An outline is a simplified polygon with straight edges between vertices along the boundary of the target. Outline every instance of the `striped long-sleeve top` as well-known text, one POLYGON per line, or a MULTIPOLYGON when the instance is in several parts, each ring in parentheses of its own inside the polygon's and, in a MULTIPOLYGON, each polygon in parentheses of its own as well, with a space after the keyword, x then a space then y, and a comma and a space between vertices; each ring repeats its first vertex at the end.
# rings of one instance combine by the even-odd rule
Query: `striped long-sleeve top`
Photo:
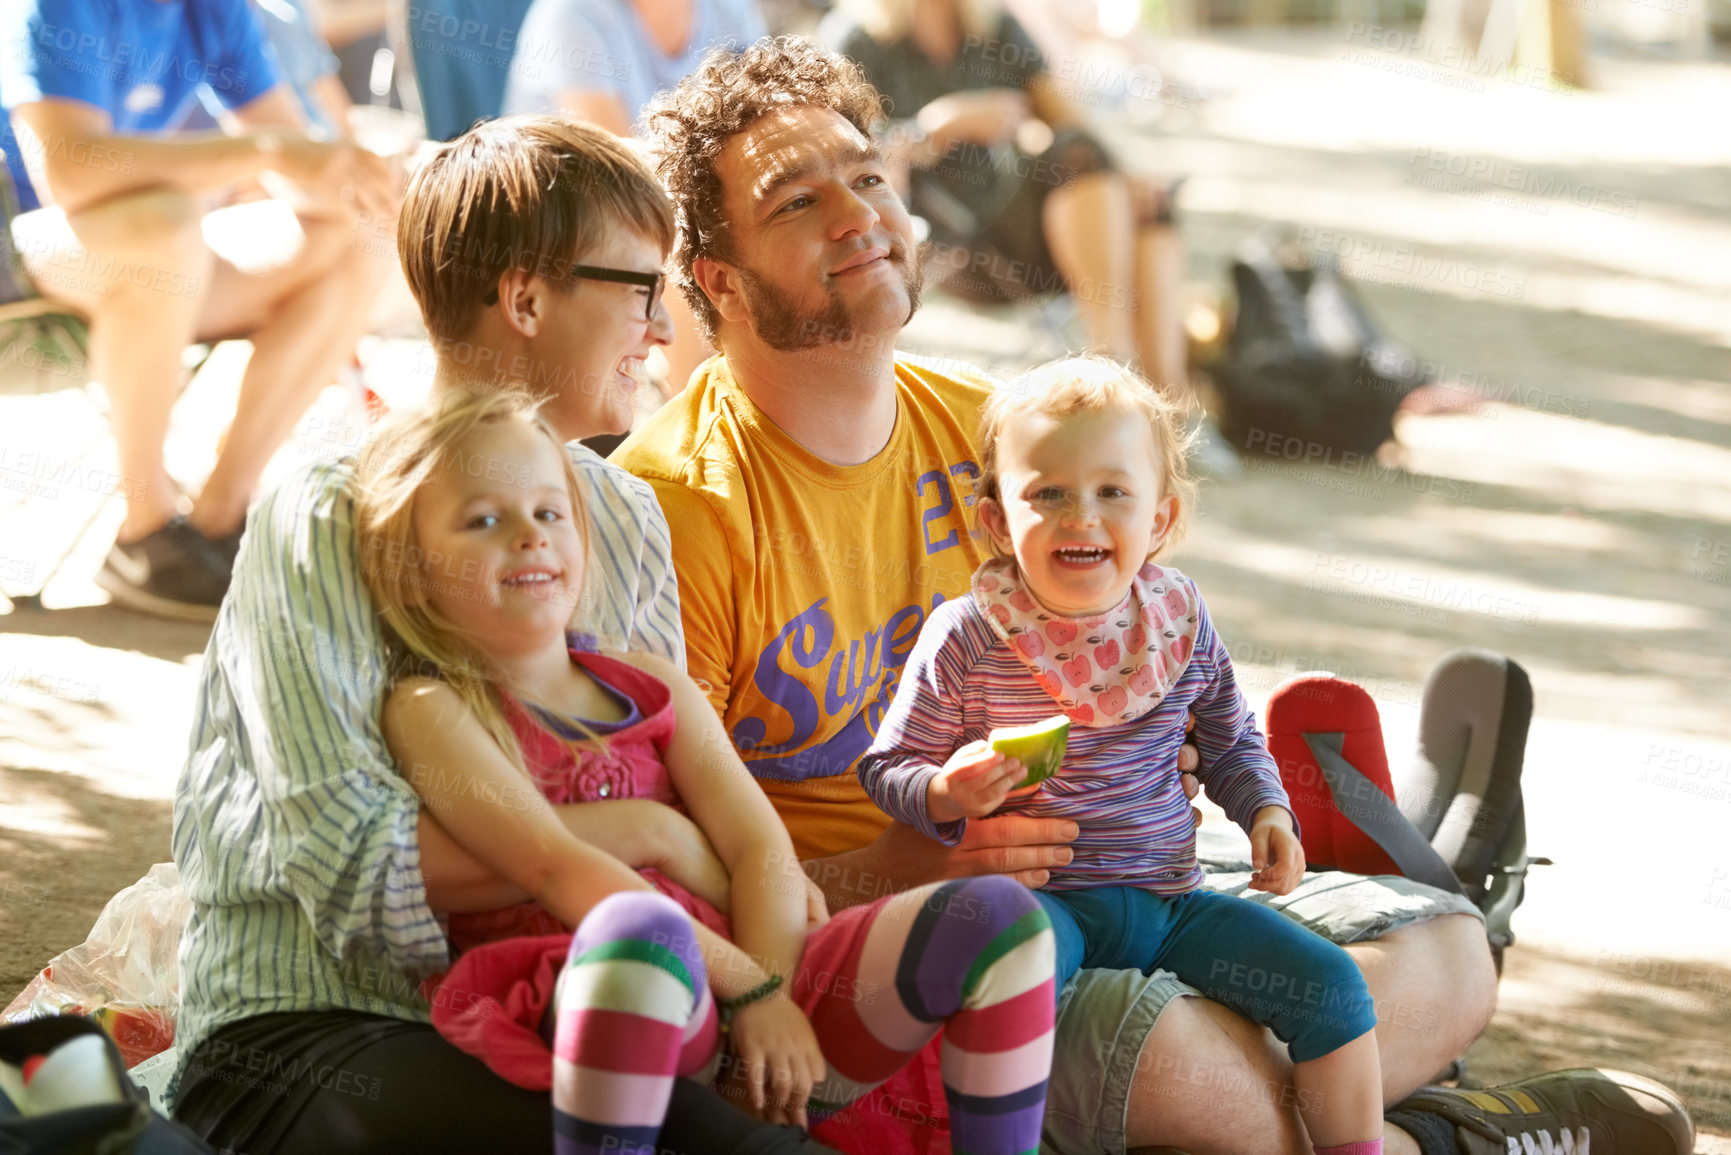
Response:
MULTIPOLYGON (((182 996, 176 1038, 181 1065, 210 1033, 223 1023, 269 1012, 349 1009, 426 1022, 431 1008, 419 990, 422 978, 449 965, 445 931, 425 900, 418 843, 419 798, 395 768, 378 723, 390 681, 374 605, 361 582, 348 488, 352 462, 317 463, 291 476, 255 508, 204 659, 189 756, 177 786, 172 852, 194 905, 178 954, 182 996)), ((586 585, 576 624, 600 647, 650 651, 683 665, 684 651, 668 528, 650 487, 577 444, 568 445, 591 526, 586 585)))
MULTIPOLYGON (((1198 629, 1190 661, 1157 708, 1127 723, 1097 728, 1071 724, 1063 768, 1035 794, 1009 800, 998 812, 1076 820, 1080 829, 1071 864, 1052 869, 1048 889, 1060 890, 1112 885, 1139 886, 1167 895, 1186 892, 1202 885, 1190 807, 1179 782, 1177 759, 1188 711, 1196 711, 1194 738, 1202 763, 1198 775, 1211 799, 1247 831, 1262 806, 1291 807, 1263 738, 1234 678, 1230 658, 1197 594, 1198 629)), ((934 825, 926 809, 927 786, 955 750, 1001 727, 1028 725, 1050 717, 1060 709, 986 618, 971 595, 942 604, 928 619, 905 668, 900 685, 857 772, 866 790, 886 813, 949 845, 960 841, 967 820, 934 825)))

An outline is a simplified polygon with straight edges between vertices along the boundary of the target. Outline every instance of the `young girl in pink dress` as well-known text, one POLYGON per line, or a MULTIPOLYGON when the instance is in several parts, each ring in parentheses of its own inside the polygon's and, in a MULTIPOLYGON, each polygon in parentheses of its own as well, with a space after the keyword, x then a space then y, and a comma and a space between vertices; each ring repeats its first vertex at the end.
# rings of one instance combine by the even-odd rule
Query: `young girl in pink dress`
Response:
POLYGON ((609 543, 589 541, 570 466, 556 437, 523 395, 465 397, 386 426, 368 447, 357 470, 356 515, 364 578, 396 640, 402 670, 384 709, 383 730, 403 774, 447 834, 528 900, 502 910, 498 894, 476 897, 477 915, 452 915, 448 931, 458 959, 433 996, 435 1026, 519 1085, 551 1089, 561 1153, 653 1148, 674 1078, 709 1068, 725 1031, 750 1103, 772 1120, 797 1123, 831 1113, 886 1079, 943 1029, 943 1076, 955 1150, 984 1155, 1037 1149, 1052 1045, 1053 947, 1048 917, 1014 881, 993 876, 923 887, 824 919, 776 813, 737 758, 705 696, 679 668, 646 654, 605 655, 568 648, 566 628, 581 609, 584 570, 609 543), (598 803, 581 835, 548 804, 598 803))

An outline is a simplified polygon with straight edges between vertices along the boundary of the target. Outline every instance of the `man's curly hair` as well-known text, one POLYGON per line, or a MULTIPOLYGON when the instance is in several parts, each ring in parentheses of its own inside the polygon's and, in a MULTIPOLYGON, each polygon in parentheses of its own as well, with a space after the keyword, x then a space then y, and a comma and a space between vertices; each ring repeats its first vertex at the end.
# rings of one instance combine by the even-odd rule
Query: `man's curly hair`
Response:
POLYGON ((692 277, 692 266, 698 256, 728 261, 734 253, 722 207, 723 191, 715 165, 728 140, 774 109, 793 106, 813 106, 835 111, 870 140, 883 113, 881 96, 857 64, 803 36, 761 40, 743 50, 717 48, 674 89, 657 97, 644 117, 656 150, 658 174, 674 202, 677 230, 672 277, 693 308, 706 337, 713 341, 719 315, 692 277))

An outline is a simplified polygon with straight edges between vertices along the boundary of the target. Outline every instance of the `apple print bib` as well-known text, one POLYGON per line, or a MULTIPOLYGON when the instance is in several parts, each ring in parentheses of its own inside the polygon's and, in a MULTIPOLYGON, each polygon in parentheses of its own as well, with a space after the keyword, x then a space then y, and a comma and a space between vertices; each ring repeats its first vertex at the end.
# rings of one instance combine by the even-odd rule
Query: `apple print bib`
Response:
POLYGON ((1193 649, 1198 623, 1197 598, 1192 585, 1177 572, 1147 562, 1138 572, 1124 601, 1107 613, 1078 618, 1054 614, 1044 608, 1025 586, 1013 558, 998 558, 981 565, 972 578, 972 595, 987 620, 1074 723, 1099 729, 1139 718, 1158 706, 1185 669, 1193 649))

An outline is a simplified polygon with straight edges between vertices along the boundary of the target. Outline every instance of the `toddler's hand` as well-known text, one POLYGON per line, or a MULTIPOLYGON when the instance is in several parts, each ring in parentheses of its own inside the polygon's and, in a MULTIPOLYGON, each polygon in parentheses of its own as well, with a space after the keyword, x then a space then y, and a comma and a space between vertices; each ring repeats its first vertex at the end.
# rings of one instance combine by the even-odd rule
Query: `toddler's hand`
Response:
POLYGON ((929 784, 927 792, 927 809, 935 823, 953 822, 965 817, 976 818, 989 814, 1001 805, 1011 789, 1026 776, 1027 770, 1020 760, 997 752, 983 739, 959 748, 929 784))
POLYGON ((1289 813, 1283 807, 1269 806, 1259 811, 1249 834, 1252 851, 1252 864, 1256 871, 1250 883, 1250 889, 1281 895, 1289 893, 1297 884, 1305 870, 1305 857, 1301 843, 1293 831, 1289 813))

